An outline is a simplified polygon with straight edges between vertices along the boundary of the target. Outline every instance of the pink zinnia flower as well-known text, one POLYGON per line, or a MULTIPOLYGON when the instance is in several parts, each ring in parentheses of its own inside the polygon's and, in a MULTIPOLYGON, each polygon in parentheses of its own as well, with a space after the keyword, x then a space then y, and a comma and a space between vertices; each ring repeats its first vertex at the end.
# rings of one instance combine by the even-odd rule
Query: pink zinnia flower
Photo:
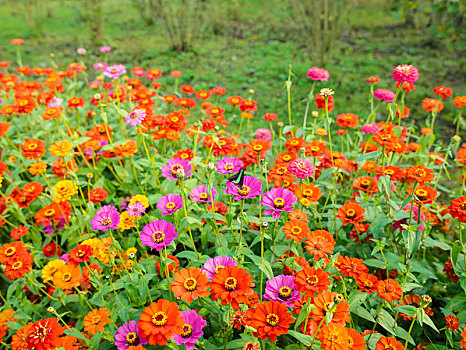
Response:
POLYGON ((178 158, 173 158, 175 159, 170 159, 166 165, 162 166, 161 170, 162 172, 162 176, 172 181, 174 181, 178 180, 177 175, 177 173, 179 169, 183 169, 185 174, 185 178, 188 178, 194 175, 191 173, 192 165, 186 159, 178 158))
POLYGON ((329 72, 323 68, 313 67, 308 71, 307 76, 307 77, 313 80, 318 81, 325 81, 327 82, 329 78, 329 72))
POLYGON ((111 47, 109 46, 104 46, 99 49, 101 51, 99 52, 105 53, 110 51, 111 49, 111 47))
POLYGON ((259 140, 268 142, 272 140, 272 132, 268 129, 257 129, 255 134, 254 137, 255 140, 259 140))
POLYGON ((221 159, 216 163, 217 171, 218 172, 224 175, 238 172, 243 166, 243 162, 239 160, 236 158, 229 157, 225 157, 221 159))
POLYGON ((209 203, 214 201, 217 193, 216 189, 213 186, 209 194, 208 189, 206 185, 199 185, 193 189, 189 195, 190 198, 194 201, 202 203, 209 203))
POLYGON ((264 215, 268 215, 272 214, 272 219, 278 219, 282 211, 292 212, 293 207, 295 202, 297 201, 297 197, 290 191, 286 189, 280 188, 274 188, 267 192, 263 196, 261 202, 262 206, 263 205, 272 209, 267 209, 264 213, 264 215))
POLYGON ((227 267, 235 266, 237 265, 237 261, 230 257, 226 256, 217 256, 213 258, 208 258, 205 263, 201 269, 202 272, 206 273, 209 280, 210 281, 214 277, 216 273, 218 273, 220 269, 227 267))
POLYGON ((121 65, 114 65, 110 66, 107 66, 103 72, 103 75, 114 80, 119 78, 119 77, 127 72, 125 66, 121 65))
MULTIPOLYGON (((418 221, 419 207, 415 205, 415 206, 411 207, 411 204, 407 204, 403 209, 405 211, 409 213, 411 217, 411 224, 418 224, 418 221)), ((404 224, 409 225, 409 221, 410 221, 409 217, 406 218, 398 221, 394 221, 393 224, 393 228, 394 230, 399 229, 400 231, 403 230, 402 226, 400 225, 404 224)), ((420 217, 421 221, 425 221, 426 218, 423 212, 421 211, 420 217)), ((424 230, 424 226, 420 225, 419 229, 422 231, 424 230)))
POLYGON ((374 123, 369 123, 371 124, 365 124, 361 127, 361 131, 366 134, 374 134, 380 130, 380 129, 378 125, 374 123))
POLYGON ((98 230, 105 231, 109 229, 116 229, 120 221, 120 216, 118 211, 115 207, 110 205, 107 205, 102 207, 97 211, 95 217, 91 220, 92 230, 98 230))
POLYGON ((134 202, 136 203, 129 204, 126 210, 127 213, 132 216, 141 217, 142 213, 144 213, 146 209, 146 207, 142 204, 138 202, 134 202))
POLYGON ((187 310, 183 311, 181 317, 185 323, 183 326, 182 333, 174 335, 174 340, 177 345, 184 344, 187 350, 192 350, 195 346, 195 342, 204 334, 203 329, 207 324, 203 317, 198 315, 196 311, 192 310, 187 310))
POLYGON ((103 62, 98 62, 93 65, 93 66, 95 70, 99 71, 103 71, 107 68, 107 64, 103 62))
POLYGON ((224 193, 232 195, 234 200, 239 200, 249 198, 253 198, 263 193, 261 189, 262 184, 257 178, 248 176, 244 176, 243 186, 240 188, 236 186, 236 185, 229 181, 226 182, 227 189, 223 191, 224 193))
POLYGON ((162 210, 162 217, 165 216, 173 214, 175 211, 183 207, 183 200, 181 196, 177 194, 168 194, 159 199, 157 203, 157 207, 161 212, 162 210))
POLYGON ((383 89, 376 89, 373 95, 376 99, 381 100, 388 102, 393 102, 395 97, 395 93, 389 90, 383 89))
POLYGON ((170 245, 173 241, 179 234, 175 231, 175 226, 172 224, 163 220, 156 220, 151 222, 143 227, 143 231, 140 233, 141 245, 149 247, 158 251, 160 251, 166 246, 170 245))
POLYGON ((419 79, 419 74, 418 70, 414 66, 404 64, 406 65, 400 65, 395 68, 391 76, 395 79, 394 80, 401 83, 406 82, 413 83, 417 80, 419 79))
POLYGON ((127 125, 134 127, 141 124, 144 119, 145 119, 146 113, 144 110, 140 109, 134 109, 132 112, 128 113, 126 117, 125 116, 125 121, 127 125))
POLYGON ((295 276, 279 275, 267 281, 264 296, 265 299, 276 301, 280 302, 284 304, 288 307, 293 307, 295 301, 300 299, 300 292, 295 289, 295 276))
POLYGON ((313 164, 309 161, 305 159, 297 159, 293 161, 292 161, 288 167, 289 171, 300 179, 304 179, 312 176, 314 172, 314 168, 313 164))

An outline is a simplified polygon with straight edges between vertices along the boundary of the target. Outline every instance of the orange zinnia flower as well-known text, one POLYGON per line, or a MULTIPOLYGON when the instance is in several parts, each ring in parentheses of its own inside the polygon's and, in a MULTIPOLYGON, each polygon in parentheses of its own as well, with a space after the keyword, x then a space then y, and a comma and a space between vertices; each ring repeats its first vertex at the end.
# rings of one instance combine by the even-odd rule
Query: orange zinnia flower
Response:
POLYGON ((359 121, 358 116, 350 113, 345 113, 347 114, 342 114, 338 115, 336 121, 337 125, 338 125, 343 128, 349 127, 349 128, 353 129, 358 125, 359 121))
POLYGON ((310 231, 310 230, 306 223, 303 222, 298 220, 292 220, 288 222, 287 222, 283 228, 282 230, 285 234, 286 239, 291 239, 295 241, 300 243, 307 235, 310 231))
MULTIPOLYGON (((417 186, 414 192, 415 200, 423 204, 430 204, 434 202, 438 194, 436 190, 431 187, 422 185, 418 185, 420 186, 417 186)), ((412 194, 413 192, 413 186, 412 186, 407 189, 407 193, 412 194)))
POLYGON ((28 346, 27 339, 29 332, 29 330, 33 324, 34 323, 30 322, 28 324, 20 328, 12 337, 12 339, 10 345, 11 346, 13 350, 23 350, 27 349, 28 346))
POLYGON ((11 264, 11 261, 16 257, 29 254, 28 250, 24 245, 24 243, 20 241, 15 241, 17 242, 13 242, 5 244, 1 247, 0 248, 0 263, 6 265, 11 264))
POLYGON ((25 157, 29 159, 38 159, 42 157, 46 152, 46 148, 44 142, 38 139, 30 139, 26 138, 21 148, 24 156, 25 157))
POLYGON ((147 307, 143 311, 138 322, 138 326, 142 337, 148 341, 150 345, 166 345, 168 341, 172 339, 175 333, 180 334, 183 332, 183 327, 185 323, 181 316, 182 315, 176 303, 161 299, 156 302, 153 302, 147 307))
POLYGON ((376 346, 375 350, 404 350, 404 346, 393 337, 381 337, 376 344, 376 346))
POLYGON ((295 190, 295 194, 299 199, 300 197, 300 202, 305 206, 309 206, 312 204, 310 203, 315 203, 322 197, 322 193, 320 189, 316 186, 313 184, 310 184, 306 185, 301 185, 303 186, 297 188, 296 192, 295 190))
POLYGON ((355 329, 349 328, 346 330, 348 331, 349 341, 348 349, 351 350, 365 350, 366 348, 365 340, 363 336, 358 332, 355 329))
POLYGON ((384 299, 389 302, 391 302, 395 300, 400 298, 402 295, 402 290, 398 282, 394 280, 390 279, 386 279, 388 280, 379 281, 377 285, 377 288, 378 296, 384 299))
POLYGON ((433 180, 435 176, 432 169, 427 168, 422 164, 418 166, 413 166, 409 167, 406 171, 406 176, 408 180, 413 180, 417 182, 422 184, 425 182, 429 182, 433 180))
POLYGON ((360 222, 364 221, 364 217, 365 209, 358 204, 354 203, 347 203, 338 209, 337 213, 337 217, 342 221, 342 225, 345 226, 349 224, 356 224, 360 222))
POLYGON ((356 282, 359 287, 359 291, 362 291, 371 294, 377 290, 378 278, 374 275, 366 273, 362 273, 358 275, 356 282))
POLYGON ((314 324, 319 325, 321 321, 325 318, 328 312, 332 312, 332 317, 329 324, 336 324, 342 326, 346 323, 350 322, 350 317, 349 304, 344 298, 341 294, 327 291, 323 293, 316 296, 314 300, 315 309, 311 310, 310 318, 314 324), (328 307, 333 303, 332 310, 328 307))
POLYGON ((58 288, 69 289, 77 286, 80 284, 79 279, 81 276, 81 269, 70 264, 68 264, 59 268, 53 276, 53 285, 58 288))
POLYGON ((376 179, 372 177, 366 176, 361 176, 353 181, 353 184, 352 189, 370 194, 374 193, 378 193, 378 184, 376 179))
POLYGON ((320 294, 321 293, 328 290, 330 284, 330 280, 328 279, 328 275, 325 271, 321 269, 317 269, 313 267, 306 267, 297 273, 295 280, 296 289, 304 293, 309 293, 312 297, 316 293, 320 294))
POLYGON ((30 164, 29 168, 28 170, 30 174, 35 176, 40 175, 40 174, 45 172, 47 168, 47 164, 46 163, 42 161, 40 161, 30 164))
POLYGON ((211 299, 216 300, 221 299, 222 306, 230 303, 235 310, 239 309, 239 303, 247 303, 248 295, 252 293, 252 277, 245 269, 235 266, 230 267, 222 268, 213 278, 210 285, 213 294, 211 299))
POLYGON ((336 266, 345 277, 349 277, 358 278, 359 275, 364 274, 368 272, 368 267, 364 264, 362 259, 355 258, 349 257, 344 257, 339 254, 336 266))
POLYGON ((173 292, 176 298, 180 298, 190 303, 194 300, 198 299, 200 297, 207 296, 211 295, 207 288, 208 286, 208 279, 206 274, 201 271, 201 269, 193 267, 189 267, 186 269, 181 269, 173 276, 174 280, 171 284, 170 288, 173 292))
POLYGON ((286 305, 276 301, 266 301, 268 302, 259 303, 253 308, 248 309, 245 318, 247 326, 248 325, 255 328, 254 336, 264 340, 270 339, 272 342, 276 342, 278 335, 287 334, 290 324, 294 322, 294 319, 288 311, 286 305))
POLYGON ((314 260, 317 261, 322 258, 327 259, 328 255, 333 253, 334 245, 322 236, 309 236, 305 242, 306 244, 305 248, 308 252, 308 254, 314 255, 314 260))
POLYGON ((318 334, 318 338, 321 342, 322 349, 327 350, 348 350, 349 348, 350 339, 348 333, 347 328, 341 326, 336 324, 325 325, 325 322, 318 334))
POLYGON ((5 265, 5 276, 9 278, 9 280, 20 278, 25 274, 30 272, 32 267, 33 259, 32 255, 28 254, 26 255, 19 255, 14 258, 9 260, 9 264, 5 265))
POLYGON ((30 326, 27 336, 26 340, 28 349, 43 350, 53 349, 59 345, 60 341, 59 337, 64 333, 65 327, 60 326, 57 318, 51 318, 49 319, 41 319, 30 326))
POLYGON ((89 312, 84 318, 83 325, 85 330, 88 334, 93 335, 99 331, 101 332, 105 332, 104 326, 113 321, 108 317, 111 316, 111 312, 106 310, 104 307, 99 309, 94 309, 89 312))
POLYGON ((307 224, 308 220, 307 214, 299 209, 294 209, 293 211, 288 214, 288 219, 291 220, 298 220, 307 224))

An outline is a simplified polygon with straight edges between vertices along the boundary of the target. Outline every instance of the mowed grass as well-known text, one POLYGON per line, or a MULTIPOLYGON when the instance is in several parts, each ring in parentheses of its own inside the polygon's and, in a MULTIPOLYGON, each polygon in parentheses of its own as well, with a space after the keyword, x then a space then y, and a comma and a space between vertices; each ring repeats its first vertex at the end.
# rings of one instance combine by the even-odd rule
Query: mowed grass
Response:
MULTIPOLYGON (((109 45, 114 49, 104 58, 108 63, 157 68, 167 71, 177 69, 182 71, 182 81, 192 83, 197 89, 210 88, 216 85, 228 87, 228 94, 248 97, 250 89, 254 90, 253 98, 260 104, 254 125, 260 125, 261 116, 267 112, 276 112, 283 121, 287 121, 287 103, 284 83, 288 75, 288 65, 292 63, 293 81, 293 119, 299 126, 303 117, 306 97, 312 84, 306 77, 307 70, 318 63, 314 62, 306 37, 295 28, 292 18, 293 14, 280 0, 261 0, 228 2, 217 14, 223 18, 220 33, 215 35, 210 27, 208 13, 201 29, 201 35, 190 52, 171 52, 168 37, 157 19, 153 25, 147 25, 132 0, 106 0, 104 4, 104 43, 109 45)), ((395 65, 406 63, 415 65, 422 74, 416 85, 417 89, 406 98, 413 119, 424 121, 426 114, 421 108, 422 99, 433 96, 433 88, 441 84, 452 88, 455 95, 462 95, 465 62, 464 47, 459 46, 447 53, 442 45, 432 46, 431 41, 422 30, 405 27, 385 0, 359 1, 343 21, 344 25, 336 47, 333 61, 324 67, 330 72, 330 81, 317 86, 335 89, 335 104, 337 113, 355 113, 365 120, 370 89, 364 79, 369 76, 381 76, 379 87, 395 90, 390 74, 395 65)), ((85 20, 85 1, 64 1, 48 0, 44 2, 42 26, 39 30, 31 30, 9 2, 0 2, 0 44, 1 60, 15 60, 15 48, 9 43, 12 38, 21 37, 26 41, 22 48, 24 64, 31 66, 52 66, 51 53, 55 63, 62 68, 71 61, 84 60, 93 75, 92 63, 105 60, 101 54, 89 48, 89 32, 85 20), (88 48, 86 57, 77 56, 76 49, 80 47, 88 48)), ((451 135, 454 108, 447 108, 441 113, 439 124, 451 135)))

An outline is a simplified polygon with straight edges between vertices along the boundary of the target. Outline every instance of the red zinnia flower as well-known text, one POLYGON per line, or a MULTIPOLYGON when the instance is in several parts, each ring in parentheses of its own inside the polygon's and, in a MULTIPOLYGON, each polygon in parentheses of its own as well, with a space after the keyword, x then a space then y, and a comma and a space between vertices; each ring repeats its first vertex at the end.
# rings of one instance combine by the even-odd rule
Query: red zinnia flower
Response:
POLYGON ((41 319, 30 326, 26 340, 28 349, 42 350, 46 350, 61 346, 60 343, 61 339, 59 338, 64 332, 65 328, 59 325, 58 319, 54 318, 48 319, 41 319))
POLYGON ((304 293, 310 293, 310 296, 313 296, 315 292, 319 294, 327 290, 330 284, 330 280, 328 278, 328 273, 321 269, 317 269, 313 267, 307 267, 298 272, 295 279, 295 283, 296 289, 304 293))
POLYGON ((450 315, 445 317, 446 323, 446 328, 450 329, 450 330, 454 331, 459 329, 459 323, 458 319, 454 316, 452 315, 450 315))
POLYGON ((215 300, 221 299, 222 306, 230 303, 235 310, 239 309, 239 303, 247 303, 248 295, 252 293, 252 277, 245 269, 235 266, 223 268, 213 277, 210 285, 212 293, 212 299, 215 300))
POLYGON ((398 282, 394 280, 390 279, 386 279, 388 280, 379 281, 377 285, 378 296, 386 300, 386 301, 391 302, 397 299, 399 299, 402 295, 402 290, 398 282))
POLYGON ((364 218, 365 209, 358 204, 354 203, 346 203, 338 209, 337 213, 337 217, 341 220, 343 226, 350 224, 356 224, 364 221, 365 217, 364 218))
POLYGON ((375 350, 404 350, 404 346, 393 337, 381 337, 377 343, 376 344, 375 350))
POLYGON ((465 223, 466 221, 466 196, 463 196, 452 200, 450 205, 448 208, 450 214, 451 214, 453 218, 457 218, 459 222, 465 223))

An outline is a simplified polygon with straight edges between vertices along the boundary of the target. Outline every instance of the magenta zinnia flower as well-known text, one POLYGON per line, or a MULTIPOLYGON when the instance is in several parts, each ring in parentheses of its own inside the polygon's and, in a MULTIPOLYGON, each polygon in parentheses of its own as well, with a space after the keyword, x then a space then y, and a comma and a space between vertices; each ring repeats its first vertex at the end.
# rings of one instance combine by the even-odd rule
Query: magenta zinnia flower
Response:
POLYGON ((213 258, 208 258, 205 263, 201 269, 202 272, 206 273, 209 280, 210 281, 220 269, 227 267, 234 266, 238 265, 237 264, 237 260, 236 262, 233 258, 226 256, 217 256, 213 258))
POLYGON ((257 178, 248 176, 244 176, 243 186, 239 189, 236 185, 229 181, 226 182, 227 189, 223 191, 224 193, 232 195, 235 200, 239 200, 249 198, 254 198, 254 197, 262 194, 261 188, 262 184, 257 178))
POLYGON ((206 185, 199 185, 192 190, 189 196, 192 200, 198 202, 203 203, 207 203, 214 202, 217 192, 215 188, 213 186, 209 194, 208 189, 206 185))
POLYGON ((107 64, 103 62, 98 62, 93 65, 93 66, 95 70, 99 71, 103 71, 107 68, 107 64))
POLYGON ((109 46, 104 46, 99 49, 101 51, 99 52, 105 53, 110 51, 111 49, 111 47, 109 46))
POLYGON ((177 345, 184 344, 187 350, 192 350, 195 346, 195 342, 204 334, 203 329, 207 324, 203 317, 198 315, 195 310, 186 310, 182 312, 181 318, 185 321, 182 332, 174 335, 174 340, 177 345))
POLYGON ((292 161, 288 167, 289 171, 300 179, 304 179, 312 176, 314 172, 314 168, 313 164, 309 161, 305 159, 297 159, 293 161, 292 161))
POLYGON ((264 215, 268 215, 272 214, 272 219, 277 219, 280 217, 280 213, 283 211, 291 212, 295 202, 297 201, 297 199, 292 192, 286 189, 280 188, 274 188, 264 194, 261 201, 261 204, 272 209, 265 210, 264 215))
POLYGON ((125 350, 132 346, 143 345, 148 344, 146 340, 139 335, 139 329, 137 321, 131 321, 126 323, 119 327, 115 334, 115 339, 114 343, 118 350, 125 350))
POLYGON ((144 110, 140 109, 134 109, 132 112, 128 113, 125 119, 126 124, 133 127, 141 124, 144 119, 145 119, 146 113, 144 110))
POLYGON ((115 207, 110 205, 107 205, 102 207, 97 211, 95 217, 91 220, 92 230, 98 230, 105 231, 108 229, 116 229, 120 221, 120 216, 118 211, 115 207))
POLYGON ((265 129, 261 128, 256 130, 256 134, 254 135, 254 139, 257 140, 268 142, 270 142, 272 139, 272 133, 269 129, 265 129))
POLYGON ((193 166, 185 159, 179 158, 173 158, 175 159, 170 159, 166 165, 162 166, 161 170, 162 172, 162 176, 172 181, 175 181, 179 179, 176 177, 178 169, 182 168, 183 169, 185 174, 185 178, 188 178, 194 175, 190 172, 193 166))
POLYGON ((239 160, 236 158, 229 157, 225 157, 221 159, 216 163, 217 171, 218 172, 224 175, 238 172, 243 166, 243 162, 239 160))
POLYGON ((162 210, 162 217, 164 216, 173 214, 175 211, 183 207, 183 200, 181 196, 182 195, 174 194, 168 194, 159 199, 157 203, 157 207, 161 212, 162 210))
POLYGON ((144 205, 138 202, 134 202, 136 203, 129 204, 127 208, 126 207, 126 211, 129 215, 139 217, 145 212, 146 208, 144 205))
POLYGON ((170 245, 174 239, 179 235, 175 230, 175 226, 172 224, 163 220, 156 220, 151 222, 143 227, 143 231, 140 233, 141 245, 149 247, 158 251, 160 251, 166 246, 170 245))
POLYGON ((371 124, 365 124, 361 127, 361 131, 366 134, 374 134, 380 130, 380 128, 377 124, 373 123, 369 123, 371 124))
POLYGON ((109 78, 116 79, 117 79, 122 75, 126 73, 126 69, 125 66, 121 65, 111 65, 113 66, 108 66, 104 69, 103 74, 105 76, 109 78))
POLYGON ((394 81, 402 83, 405 82, 413 83, 417 80, 419 79, 419 74, 418 70, 414 66, 404 64, 406 65, 400 65, 395 68, 392 74, 394 81))
POLYGON ((323 68, 313 67, 312 68, 308 70, 307 77, 313 80, 318 81, 328 81, 329 77, 329 72, 323 68))
POLYGON ((292 307, 295 301, 300 299, 300 292, 297 290, 295 290, 295 277, 293 276, 279 275, 267 281, 264 297, 266 299, 276 301, 283 303, 288 307, 292 307))
POLYGON ((383 89, 376 89, 373 94, 373 95, 376 99, 381 100, 388 102, 393 102, 395 97, 395 93, 389 90, 383 89))
MULTIPOLYGON (((402 209, 407 212, 411 215, 411 225, 416 224, 420 224, 418 221, 419 208, 416 206, 411 207, 411 204, 408 204, 402 209)), ((402 224, 409 225, 409 221, 410 221, 409 217, 395 222, 393 222, 393 230, 395 230, 399 229, 401 232, 403 229, 402 224)), ((421 211, 421 215, 420 216, 421 222, 425 222, 426 216, 425 218, 425 214, 421 211)), ((424 226, 422 224, 418 228, 422 231, 424 230, 424 226)))

